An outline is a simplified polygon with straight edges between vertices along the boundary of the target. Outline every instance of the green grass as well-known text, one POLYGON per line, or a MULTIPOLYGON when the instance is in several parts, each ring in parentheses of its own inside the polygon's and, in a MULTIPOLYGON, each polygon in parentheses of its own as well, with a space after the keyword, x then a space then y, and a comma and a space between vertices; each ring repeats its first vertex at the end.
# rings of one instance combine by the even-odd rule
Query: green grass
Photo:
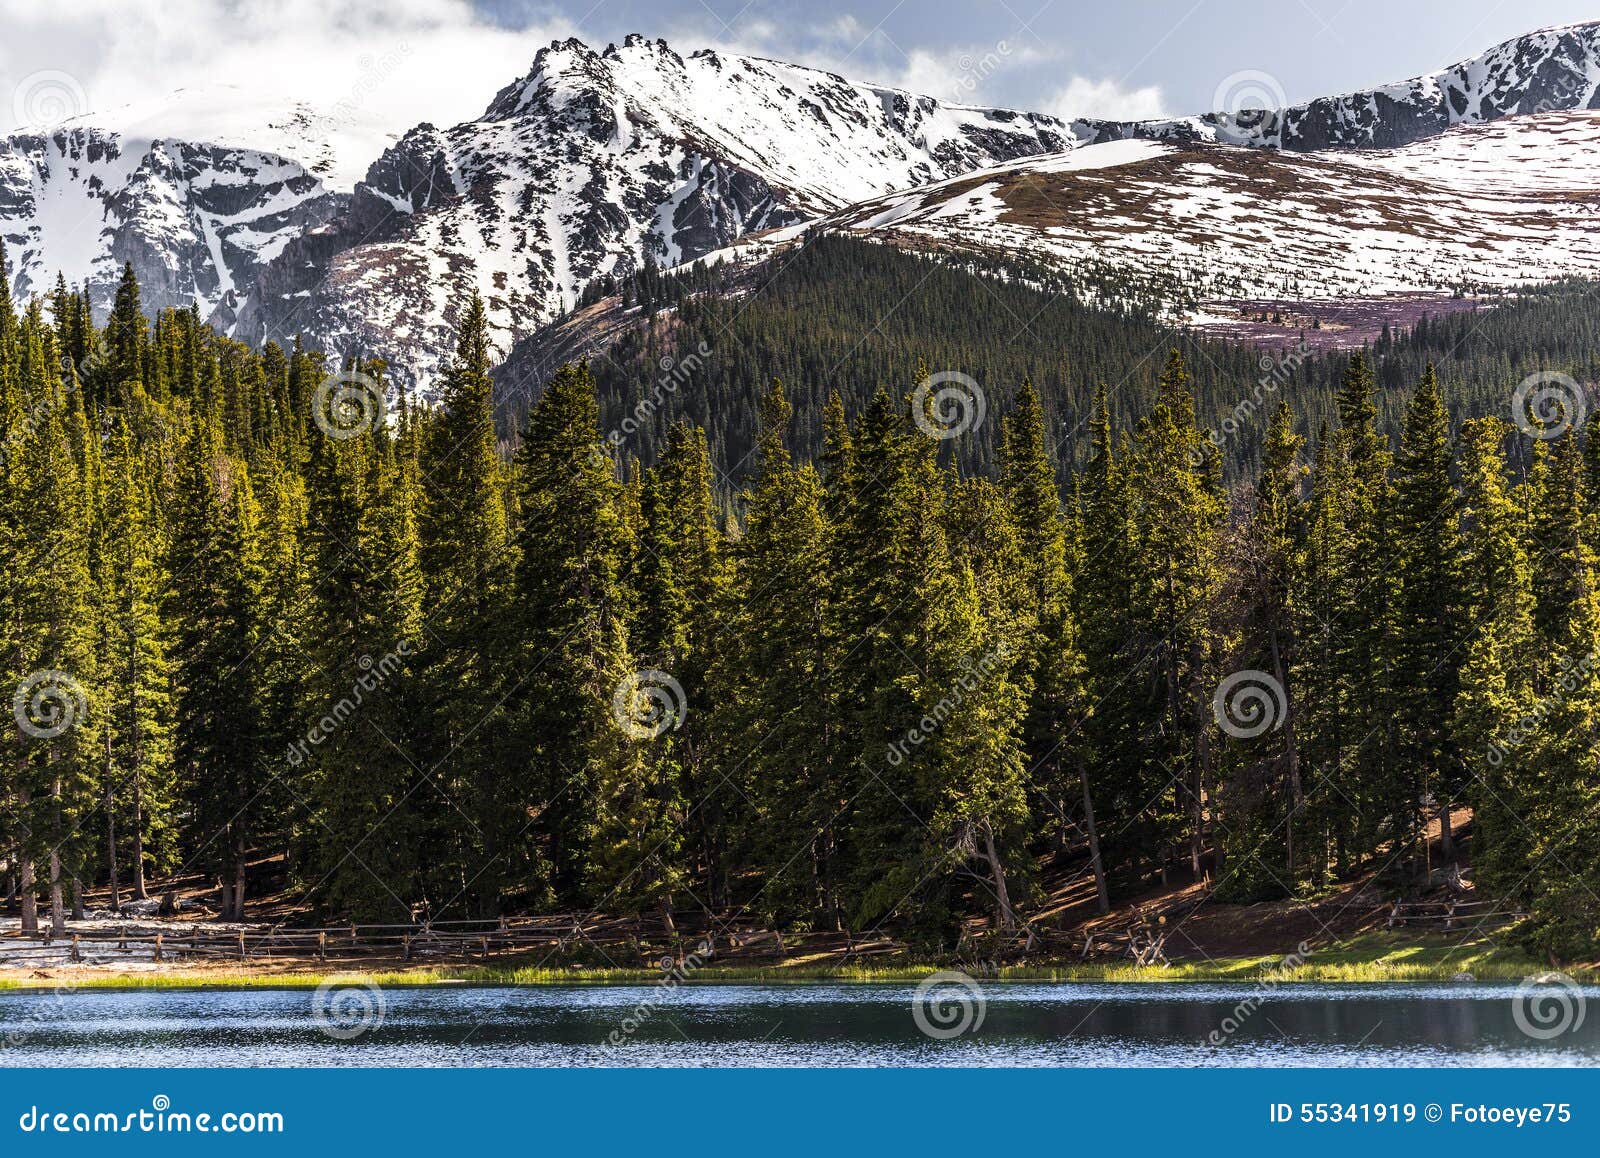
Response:
MULTIPOLYGON (((1442 981, 1466 971, 1479 980, 1516 980, 1544 971, 1544 966, 1514 951, 1499 949, 1484 941, 1463 944, 1447 938, 1410 934, 1370 933, 1335 948, 1313 949, 1306 961, 1290 968, 1276 955, 1177 961, 1165 967, 1141 967, 1111 962, 1063 962, 1004 967, 990 976, 1001 981, 1084 982, 1255 982, 1267 977, 1279 982, 1359 982, 1442 981)), ((271 973, 193 970, 177 966, 169 973, 79 974, 50 981, 0 977, 0 990, 47 990, 59 987, 106 990, 314 988, 328 980, 396 987, 416 987, 455 983, 515 985, 564 985, 649 984, 662 979, 659 971, 609 968, 555 968, 508 962, 481 966, 425 967, 401 971, 328 970, 271 973)), ((811 963, 754 967, 702 967, 682 979, 690 984, 857 982, 913 982, 941 969, 961 967, 950 963, 905 960, 832 966, 811 963)), ((1570 968, 1566 971, 1583 980, 1600 981, 1594 967, 1570 968)))

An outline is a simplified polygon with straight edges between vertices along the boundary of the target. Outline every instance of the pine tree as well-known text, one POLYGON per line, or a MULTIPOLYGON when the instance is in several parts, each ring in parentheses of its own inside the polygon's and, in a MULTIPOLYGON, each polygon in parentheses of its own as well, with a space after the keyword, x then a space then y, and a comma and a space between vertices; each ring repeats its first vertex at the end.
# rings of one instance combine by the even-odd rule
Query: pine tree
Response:
MULTIPOLYGON (((17 340, 17 379, 27 419, 21 426, 10 481, 25 531, 14 544, 19 548, 9 598, 12 610, 10 671, 16 675, 18 804, 24 891, 30 893, 34 866, 47 867, 52 929, 65 931, 67 882, 80 877, 92 853, 83 823, 96 803, 96 757, 101 711, 95 656, 95 597, 89 551, 93 499, 72 448, 83 444, 82 413, 69 410, 53 343, 35 304, 28 312, 17 340)), ((31 899, 24 897, 24 926, 31 924, 31 899)))
POLYGON ((1354 851, 1361 789, 1357 756, 1363 731, 1356 707, 1363 690, 1352 674, 1350 653, 1361 608, 1353 590, 1356 541, 1354 521, 1360 502, 1344 432, 1332 433, 1323 427, 1317 440, 1306 509, 1303 549, 1290 596, 1294 606, 1298 661, 1292 669, 1298 718, 1297 738, 1305 782, 1316 787, 1307 797, 1303 827, 1316 836, 1307 851, 1306 868, 1314 886, 1324 884, 1329 873, 1341 877, 1349 868, 1354 851))
MULTIPOLYGON (((433 641, 422 682, 433 693, 427 708, 432 724, 419 764, 429 771, 441 799, 433 807, 451 826, 431 855, 432 888, 445 904, 460 899, 468 886, 478 890, 477 905, 485 913, 499 910, 498 885, 511 870, 494 838, 511 821, 500 808, 494 738, 503 726, 496 717, 520 675, 505 666, 508 642, 503 639, 504 600, 511 565, 503 474, 495 438, 490 351, 483 302, 475 295, 465 304, 457 331, 455 354, 442 378, 438 410, 428 423, 420 464, 419 554, 425 587, 426 627, 433 641)), ((291 358, 291 390, 298 396, 312 388, 302 354, 291 358)))
POLYGON ((1163 704, 1147 692, 1151 682, 1140 677, 1130 583, 1134 547, 1129 469, 1126 455, 1119 456, 1113 442, 1111 414, 1104 386, 1097 393, 1092 429, 1093 452, 1081 488, 1081 560, 1073 589, 1075 618, 1081 623, 1088 699, 1093 708, 1084 728, 1086 749, 1077 757, 1085 832, 1092 831, 1101 853, 1096 875, 1102 909, 1109 906, 1111 866, 1136 859, 1148 845, 1148 809, 1154 789, 1147 793, 1146 738, 1158 727, 1163 704), (1103 825, 1107 817, 1117 818, 1114 825, 1103 825))
POLYGON ((1399 578, 1394 529, 1398 499, 1391 481, 1393 454, 1375 426, 1374 377, 1364 355, 1358 352, 1350 360, 1338 395, 1340 456, 1328 500, 1343 510, 1349 542, 1347 563, 1330 578, 1338 583, 1331 600, 1332 677, 1340 691, 1339 745, 1328 754, 1328 765, 1347 798, 1354 800, 1355 825, 1348 837, 1348 855, 1354 863, 1377 854, 1381 838, 1379 827, 1392 813, 1398 772, 1393 711, 1396 682, 1394 638, 1400 626, 1396 588, 1399 578))
MULTIPOLYGON (((701 429, 679 422, 669 430, 668 443, 657 468, 644 477, 637 588, 640 606, 634 627, 634 651, 647 669, 668 671, 679 683, 686 703, 701 705, 646 750, 648 790, 641 795, 644 814, 635 823, 652 834, 643 847, 652 847, 661 904, 670 926, 669 896, 681 888, 687 873, 684 862, 689 800, 701 801, 716 788, 708 761, 711 656, 728 579, 722 535, 717 525, 710 452, 701 429)), ((699 861, 704 864, 711 855, 705 830, 700 828, 699 861)))
POLYGON ((1300 612, 1295 600, 1301 594, 1305 536, 1298 455, 1303 441, 1294 433, 1289 405, 1280 399, 1269 420, 1253 510, 1239 547, 1242 640, 1236 668, 1264 672, 1268 677, 1268 702, 1258 706, 1264 731, 1235 746, 1238 763, 1224 793, 1222 839, 1229 868, 1225 876, 1227 896, 1282 895, 1294 889, 1301 870, 1296 837, 1305 824, 1306 794, 1301 764, 1299 691, 1295 677, 1300 651, 1300 612), (1267 846, 1280 841, 1284 845, 1280 871, 1269 866, 1274 859, 1267 846))
POLYGON ((1397 777, 1375 804, 1392 823, 1397 846, 1415 849, 1419 865, 1425 858, 1421 821, 1425 801, 1432 801, 1444 823, 1444 848, 1450 848, 1449 804, 1459 790, 1459 755, 1453 732, 1453 713, 1458 690, 1456 649, 1462 636, 1459 501, 1452 482, 1449 421, 1437 379, 1430 366, 1408 407, 1395 472, 1396 499, 1391 528, 1395 545, 1397 582, 1397 620, 1404 628, 1394 636, 1394 677, 1395 753, 1404 777, 1397 777))
POLYGON ((1155 407, 1138 426, 1131 463, 1131 487, 1134 506, 1133 617, 1141 648, 1140 663, 1149 665, 1162 704, 1159 732, 1150 738, 1148 779, 1157 783, 1170 780, 1170 795, 1153 820, 1154 851, 1164 862, 1186 822, 1191 870, 1199 878, 1204 834, 1204 805, 1212 768, 1212 695, 1222 674, 1216 670, 1216 603, 1220 590, 1220 535, 1223 509, 1210 472, 1214 469, 1194 417, 1194 405, 1182 356, 1175 350, 1170 355, 1155 407))
POLYGON ((94 400, 102 405, 117 399, 125 383, 144 381, 148 336, 148 324, 141 306, 139 287, 131 262, 127 262, 114 296, 112 309, 102 338, 103 354, 92 366, 89 385, 94 400))
POLYGON ((303 740, 292 741, 291 762, 305 765, 305 780, 316 811, 308 877, 324 890, 327 907, 358 920, 408 921, 413 901, 426 895, 420 859, 423 820, 413 800, 421 785, 412 690, 408 685, 423 652, 422 583, 417 556, 414 467, 380 428, 349 439, 313 439, 307 539, 318 636, 312 642, 315 660, 302 702, 302 718, 312 722, 303 740))
MULTIPOLYGON (((553 376, 529 417, 515 461, 521 549, 512 586, 518 649, 512 668, 524 675, 509 702, 515 749, 494 808, 480 824, 502 824, 497 816, 536 817, 558 897, 570 901, 584 895, 601 905, 630 886, 628 874, 645 851, 628 847, 626 834, 656 831, 655 817, 640 817, 648 809, 647 764, 636 740, 660 726, 669 729, 691 705, 678 703, 675 691, 639 674, 629 650, 627 617, 632 604, 623 569, 628 546, 619 484, 600 445, 594 383, 586 367, 566 367, 553 376)), ((494 836, 512 858, 512 842, 525 839, 526 821, 494 836)), ((670 865, 660 875, 671 881, 670 865)))
POLYGON ((261 707, 252 657, 258 643, 262 580, 257 508, 247 466, 220 450, 220 435, 214 419, 197 414, 185 439, 176 482, 168 568, 174 576, 166 615, 175 625, 173 657, 179 727, 175 752, 179 784, 191 816, 193 856, 218 877, 223 919, 244 919, 248 860, 254 837, 267 813, 257 780, 263 756, 261 707))
POLYGON ((169 587, 159 514, 153 507, 145 463, 120 415, 114 427, 105 477, 100 541, 103 558, 100 579, 103 618, 101 660, 105 703, 103 793, 107 831, 107 862, 114 909, 118 903, 119 863, 125 832, 132 897, 146 899, 149 871, 169 868, 175 863, 176 839, 173 743, 175 725, 171 692, 171 633, 162 614, 169 587))
POLYGON ((1535 441, 1529 480, 1529 497, 1531 512, 1529 554, 1533 569, 1535 599, 1534 627, 1544 647, 1561 654, 1571 654, 1576 620, 1590 591, 1596 562, 1586 531, 1585 498, 1581 457, 1575 437, 1570 429, 1553 441, 1535 441))
POLYGON ((1091 801, 1083 792, 1085 747, 1084 716, 1088 708, 1085 661, 1078 636, 1067 537, 1054 465, 1046 441, 1046 423, 1040 399, 1031 382, 1025 379, 1003 430, 1001 480, 1010 520, 1016 529, 1016 564, 993 544, 986 544, 973 562, 981 567, 986 561, 997 582, 1013 569, 1021 598, 1002 604, 1016 636, 1015 678, 1030 699, 1025 733, 1028 773, 1059 845, 1065 845, 1067 817, 1077 812, 1080 796, 1101 912, 1108 908, 1109 900, 1091 801))
POLYGON ((1465 422, 1461 432, 1461 468, 1465 613, 1471 636, 1461 666, 1455 721, 1467 773, 1466 794, 1473 807, 1473 859, 1476 882, 1502 896, 1527 901, 1528 843, 1520 831, 1523 817, 1532 813, 1526 749, 1517 734, 1519 719, 1532 703, 1537 671, 1533 617, 1535 603, 1531 568, 1522 542, 1522 517, 1505 486, 1506 464, 1501 448, 1512 429, 1500 419, 1486 418, 1465 422))

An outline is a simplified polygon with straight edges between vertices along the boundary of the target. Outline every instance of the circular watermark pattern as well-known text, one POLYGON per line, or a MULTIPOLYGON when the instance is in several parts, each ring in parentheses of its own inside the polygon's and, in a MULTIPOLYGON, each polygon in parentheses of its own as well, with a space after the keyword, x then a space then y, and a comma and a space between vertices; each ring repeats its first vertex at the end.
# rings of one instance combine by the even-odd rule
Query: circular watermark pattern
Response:
POLYGON ((1552 440, 1582 426, 1587 416, 1587 398, 1585 388, 1569 375, 1556 371, 1541 371, 1524 378, 1515 389, 1512 399, 1512 416, 1517 427, 1525 434, 1536 439, 1552 440))
POLYGON ((612 700, 613 717, 618 727, 631 739, 644 740, 656 738, 670 729, 677 730, 685 720, 688 711, 684 689, 670 673, 657 669, 645 669, 626 676, 615 688, 612 700))
POLYGON ((1513 1019, 1519 1030, 1532 1039, 1548 1041, 1579 1029, 1585 1020, 1586 999, 1582 989, 1576 981, 1566 974, 1557 972, 1527 978, 1519 985, 1513 998, 1513 1019))
POLYGON ((87 695, 81 683, 69 673, 56 670, 39 670, 28 675, 17 686, 13 698, 14 715, 19 728, 26 734, 38 739, 53 739, 61 736, 77 725, 87 712, 87 695))
POLYGON ((23 77, 13 91, 13 121, 20 126, 36 131, 52 129, 70 119, 88 111, 87 96, 81 83, 69 73, 57 70, 40 70, 23 77))
POLYGON ((386 1013, 386 999, 382 988, 368 983, 352 983, 328 980, 318 986, 312 997, 312 1019, 324 1035, 336 1040, 351 1040, 382 1027, 386 1013))
POLYGON ((1268 126, 1276 115, 1287 103, 1286 91, 1276 77, 1259 70, 1243 70, 1229 75, 1220 82, 1213 95, 1212 108, 1220 127, 1247 134, 1258 132, 1268 126))
POLYGON ((958 371, 941 371, 924 378, 916 387, 911 400, 912 416, 919 429, 928 436, 938 440, 948 440, 977 429, 983 423, 987 410, 986 395, 974 378, 958 371))
POLYGON ((925 978, 917 985, 912 998, 912 1015, 918 1029, 928 1037, 938 1040, 950 1040, 967 1033, 974 1033, 981 1029, 986 1013, 986 1000, 981 986, 971 975, 960 971, 939 971, 925 978))
POLYGON ((351 368, 329 375, 319 384, 313 395, 312 406, 314 423, 329 437, 341 440, 357 437, 385 421, 384 389, 371 377, 351 368))
POLYGON ((1219 684, 1213 699, 1213 714, 1219 727, 1230 736, 1241 739, 1253 738, 1281 726, 1287 709, 1286 693, 1280 682, 1268 673, 1253 669, 1246 669, 1229 675, 1219 684))

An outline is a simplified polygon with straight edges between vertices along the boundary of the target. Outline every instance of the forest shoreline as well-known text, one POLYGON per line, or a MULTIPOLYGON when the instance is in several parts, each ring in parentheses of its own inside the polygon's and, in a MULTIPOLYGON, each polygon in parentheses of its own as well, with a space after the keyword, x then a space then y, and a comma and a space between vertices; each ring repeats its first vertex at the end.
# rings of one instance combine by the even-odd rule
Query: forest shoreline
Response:
MULTIPOLYGON (((0 977, 0 993, 191 989, 218 990, 313 989, 326 984, 401 988, 443 986, 564 986, 858 984, 917 982, 946 969, 968 973, 980 982, 1069 984, 1136 983, 1364 984, 1517 981, 1550 972, 1552 967, 1485 942, 1464 944, 1373 935, 1340 948, 1312 952, 1307 958, 1258 955, 1173 960, 1166 965, 1141 966, 1110 961, 1042 961, 1024 965, 986 966, 967 961, 919 961, 871 966, 818 966, 797 962, 755 967, 677 966, 667 970, 546 966, 509 961, 487 965, 418 965, 337 970, 316 962, 281 962, 278 967, 191 964, 152 970, 87 965, 34 970, 27 977, 0 977)), ((1578 982, 1600 983, 1600 963, 1562 965, 1562 971, 1578 982)))

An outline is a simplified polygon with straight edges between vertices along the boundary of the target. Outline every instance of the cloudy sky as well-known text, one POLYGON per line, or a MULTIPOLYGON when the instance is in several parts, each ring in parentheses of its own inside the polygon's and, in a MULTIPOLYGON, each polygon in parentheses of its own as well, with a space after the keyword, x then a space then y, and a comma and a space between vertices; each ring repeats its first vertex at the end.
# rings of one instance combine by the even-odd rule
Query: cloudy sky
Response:
POLYGON ((38 93, 41 73, 51 82, 50 95, 97 110, 157 96, 172 89, 228 82, 333 103, 358 91, 397 132, 423 119, 446 124, 476 116, 498 88, 523 73, 540 44, 573 34, 598 46, 634 31, 664 37, 682 52, 710 46, 788 59, 949 99, 1078 115, 1132 117, 1196 112, 1217 105, 1220 85, 1241 73, 1260 74, 1260 87, 1295 101, 1417 75, 1538 27, 1600 17, 1595 4, 1558 0, 1403 2, 1392 0, 1280 0, 1268 4, 1221 0, 1095 0, 966 0, 939 4, 920 0, 587 0, 274 0, 269 5, 246 0, 0 0, 0 119, 12 125, 30 119, 15 92, 38 93))

